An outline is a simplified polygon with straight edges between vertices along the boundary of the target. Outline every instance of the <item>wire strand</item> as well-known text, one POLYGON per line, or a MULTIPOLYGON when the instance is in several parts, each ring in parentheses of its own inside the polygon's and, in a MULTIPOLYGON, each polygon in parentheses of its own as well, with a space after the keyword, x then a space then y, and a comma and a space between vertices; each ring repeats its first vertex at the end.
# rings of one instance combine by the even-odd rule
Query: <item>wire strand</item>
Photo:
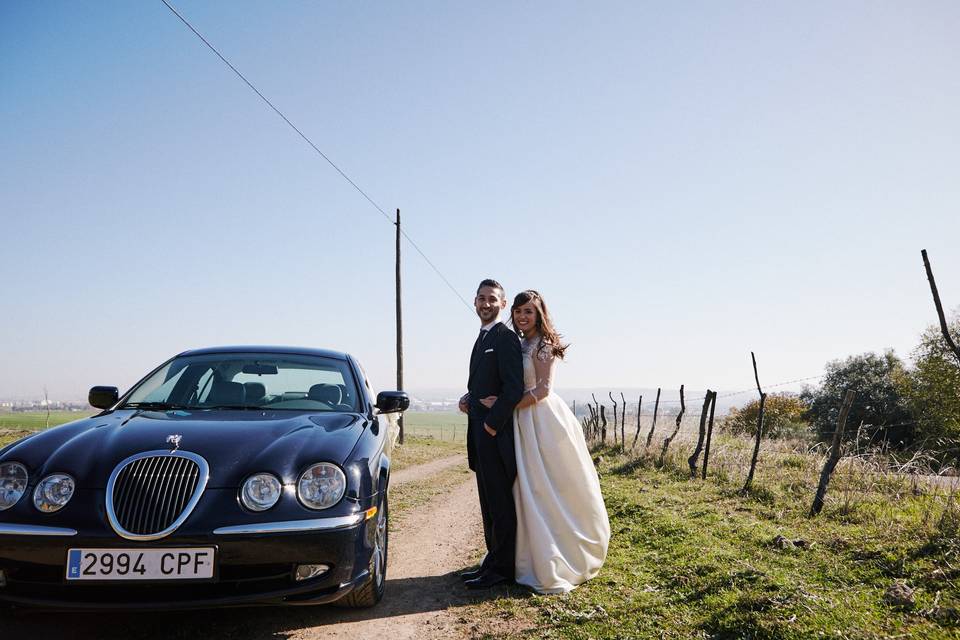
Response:
MULTIPOLYGON (((397 224, 379 204, 375 201, 305 134, 291 121, 224 56, 174 7, 166 0, 160 1, 255 93, 265 103, 344 179, 392 224, 397 224)), ((403 229, 399 232, 408 241, 446 285, 461 301, 469 310, 474 309, 403 229)))

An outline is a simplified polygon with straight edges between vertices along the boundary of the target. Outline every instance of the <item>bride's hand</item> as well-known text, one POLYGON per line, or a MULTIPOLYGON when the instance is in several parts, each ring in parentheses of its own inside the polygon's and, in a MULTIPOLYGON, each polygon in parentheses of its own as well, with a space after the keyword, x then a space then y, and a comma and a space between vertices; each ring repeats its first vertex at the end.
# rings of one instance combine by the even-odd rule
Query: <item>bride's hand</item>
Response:
POLYGON ((497 400, 498 396, 492 395, 494 396, 490 396, 480 399, 479 401, 482 405, 488 408, 491 408, 497 400))

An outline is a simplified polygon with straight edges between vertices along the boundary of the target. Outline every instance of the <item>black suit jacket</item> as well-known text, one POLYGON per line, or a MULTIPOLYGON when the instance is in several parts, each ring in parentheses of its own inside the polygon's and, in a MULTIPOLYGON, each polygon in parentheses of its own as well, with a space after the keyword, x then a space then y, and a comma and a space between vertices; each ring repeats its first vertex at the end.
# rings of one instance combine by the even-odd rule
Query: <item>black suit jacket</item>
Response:
MULTIPOLYGON (((502 443, 507 464, 513 464, 512 423, 513 410, 523 395, 523 369, 519 337, 502 323, 497 323, 486 335, 481 345, 471 353, 468 383, 469 401, 468 413, 470 428, 481 428, 484 423, 498 432, 497 437, 502 443), (491 408, 484 407, 478 400, 494 394, 499 397, 491 408)), ((468 437, 468 455, 471 469, 475 468, 475 454, 468 437)), ((493 437, 486 433, 478 435, 493 437)))

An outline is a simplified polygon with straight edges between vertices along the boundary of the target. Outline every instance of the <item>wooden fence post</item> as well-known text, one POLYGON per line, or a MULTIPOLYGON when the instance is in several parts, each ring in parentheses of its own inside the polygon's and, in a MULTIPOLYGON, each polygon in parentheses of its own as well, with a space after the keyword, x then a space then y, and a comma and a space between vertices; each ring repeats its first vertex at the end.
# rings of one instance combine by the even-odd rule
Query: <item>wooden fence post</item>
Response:
POLYGON ((640 434, 641 428, 642 399, 642 394, 640 394, 638 401, 637 426, 635 436, 632 442, 631 449, 633 449, 636 445, 640 434))
POLYGON ((751 351, 751 355, 757 388, 760 395, 760 399, 755 440, 755 444, 752 456, 751 463, 747 478, 741 492, 747 494, 753 479, 758 459, 762 433, 765 401, 767 396, 761 389, 759 381, 755 356, 751 351))
POLYGON ((601 441, 605 446, 607 438, 607 419, 605 415, 605 405, 601 405, 600 408, 601 430, 601 441))
POLYGON ((681 385, 680 390, 680 398, 681 408, 676 418, 675 429, 668 437, 664 439, 659 461, 659 466, 663 466, 666 453, 672 441, 677 435, 680 429, 683 416, 685 412, 684 385, 681 385))
POLYGON ((688 466, 690 470, 691 478, 696 477, 697 465, 698 458, 702 451, 706 434, 706 424, 707 414, 711 399, 711 391, 707 389, 703 402, 699 424, 698 440, 695 448, 692 454, 688 459, 688 466))
POLYGON ((617 434, 618 416, 617 409, 618 411, 618 406, 612 395, 612 392, 608 391, 608 395, 613 405, 613 432, 614 448, 617 444, 617 434))
POLYGON ((954 341, 950 333, 946 320, 930 263, 925 249, 921 252, 934 301, 942 333, 945 340, 960 364, 960 349, 954 341))
POLYGON ((658 388, 653 417, 652 425, 647 437, 645 446, 648 448, 651 443, 655 429, 661 392, 661 388, 658 388))
POLYGON ((843 400, 837 426, 827 460, 821 472, 818 486, 810 512, 811 517, 820 513, 824 505, 825 495, 832 474, 841 457, 842 436, 850 409, 855 395, 853 389, 848 389, 843 400))
POLYGON ((702 470, 702 479, 705 480, 707 476, 707 471, 711 444, 714 421, 714 414, 717 396, 717 392, 714 390, 711 394, 711 405, 704 454, 704 460, 702 470))
POLYGON ((622 413, 621 418, 621 449, 625 452, 625 427, 626 409, 626 405, 625 398, 623 392, 621 392, 622 413))

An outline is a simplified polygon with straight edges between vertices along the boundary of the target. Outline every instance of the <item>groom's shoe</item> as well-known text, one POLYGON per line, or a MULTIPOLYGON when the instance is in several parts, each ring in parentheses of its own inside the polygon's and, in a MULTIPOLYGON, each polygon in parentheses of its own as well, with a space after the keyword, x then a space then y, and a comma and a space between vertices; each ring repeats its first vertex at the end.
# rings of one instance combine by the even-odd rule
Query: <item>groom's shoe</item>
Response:
POLYGON ((464 571, 459 574, 459 577, 464 581, 472 580, 477 578, 481 576, 484 571, 482 567, 476 569, 464 571))
POLYGON ((465 582, 465 586, 469 589, 487 589, 500 584, 509 584, 512 580, 493 571, 486 571, 481 573, 478 577, 465 582))

